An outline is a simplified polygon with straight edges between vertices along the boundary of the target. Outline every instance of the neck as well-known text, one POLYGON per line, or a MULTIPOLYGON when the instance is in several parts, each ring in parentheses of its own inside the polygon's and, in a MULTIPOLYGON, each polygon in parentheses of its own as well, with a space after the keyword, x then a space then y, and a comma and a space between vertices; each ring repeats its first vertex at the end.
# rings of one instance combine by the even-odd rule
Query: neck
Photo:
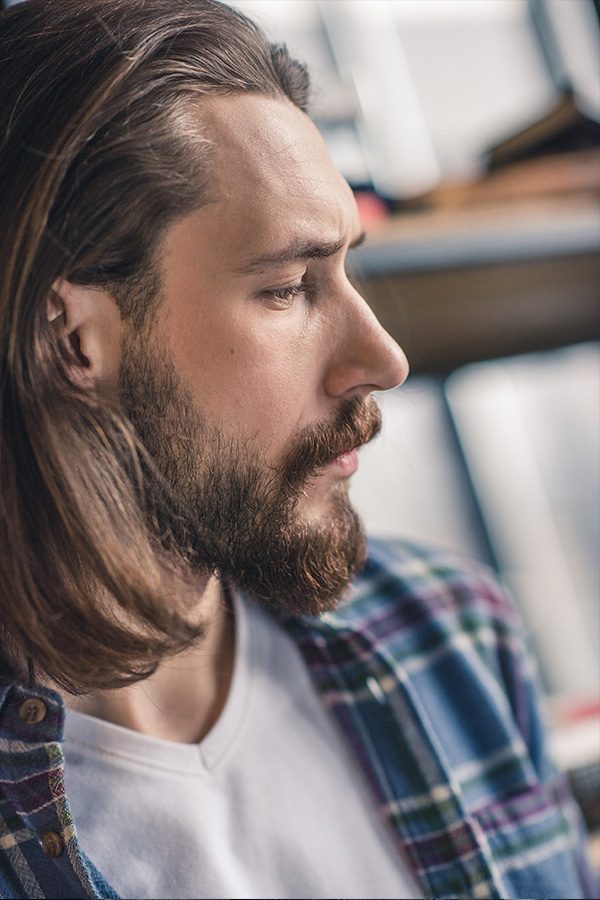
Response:
POLYGON ((157 738, 188 743, 197 743, 208 733, 218 718, 225 704, 232 676, 234 656, 234 619, 224 603, 223 589, 217 578, 211 578, 201 597, 203 615, 207 624, 206 635, 198 644, 175 657, 164 661, 152 676, 142 682, 113 691, 79 697, 65 696, 68 707, 104 720, 157 738))

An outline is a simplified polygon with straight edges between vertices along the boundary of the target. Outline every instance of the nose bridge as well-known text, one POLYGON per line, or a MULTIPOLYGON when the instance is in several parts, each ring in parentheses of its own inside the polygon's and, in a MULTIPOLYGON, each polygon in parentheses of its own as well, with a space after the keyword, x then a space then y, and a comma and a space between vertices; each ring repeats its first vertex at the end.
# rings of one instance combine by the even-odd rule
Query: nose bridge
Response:
POLYGON ((380 323, 375 314, 362 296, 350 283, 346 282, 345 296, 338 306, 339 312, 337 326, 336 359, 333 364, 333 370, 336 374, 332 381, 337 395, 359 388, 367 388, 371 390, 386 390, 402 383, 407 377, 409 368, 407 359, 402 349, 380 323))

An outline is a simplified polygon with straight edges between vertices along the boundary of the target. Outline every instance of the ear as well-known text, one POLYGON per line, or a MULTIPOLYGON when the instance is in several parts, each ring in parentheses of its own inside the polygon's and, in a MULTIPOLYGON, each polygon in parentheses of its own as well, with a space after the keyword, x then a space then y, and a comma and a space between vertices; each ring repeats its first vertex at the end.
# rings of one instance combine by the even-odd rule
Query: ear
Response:
POLYGON ((83 387, 112 392, 117 390, 123 323, 113 296, 99 288, 75 284, 64 279, 58 279, 53 285, 47 304, 47 316, 59 339, 63 342, 71 363, 69 371, 73 381, 83 387))

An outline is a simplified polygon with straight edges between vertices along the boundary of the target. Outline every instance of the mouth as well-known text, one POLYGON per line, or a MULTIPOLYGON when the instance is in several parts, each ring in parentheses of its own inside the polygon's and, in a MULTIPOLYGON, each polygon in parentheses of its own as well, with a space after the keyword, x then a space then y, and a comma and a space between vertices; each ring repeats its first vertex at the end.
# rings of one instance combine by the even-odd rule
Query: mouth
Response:
POLYGON ((343 453, 334 458, 330 463, 323 467, 323 471, 330 471, 340 477, 349 477, 356 472, 358 465, 358 448, 354 448, 349 451, 343 453))
POLYGON ((288 454, 283 467, 284 482, 292 492, 299 488, 306 490, 307 483, 324 478, 328 481, 346 479, 355 473, 358 467, 358 449, 376 437, 381 427, 381 414, 375 402, 368 402, 355 398, 344 402, 335 421, 306 428, 300 435, 292 451, 288 454))

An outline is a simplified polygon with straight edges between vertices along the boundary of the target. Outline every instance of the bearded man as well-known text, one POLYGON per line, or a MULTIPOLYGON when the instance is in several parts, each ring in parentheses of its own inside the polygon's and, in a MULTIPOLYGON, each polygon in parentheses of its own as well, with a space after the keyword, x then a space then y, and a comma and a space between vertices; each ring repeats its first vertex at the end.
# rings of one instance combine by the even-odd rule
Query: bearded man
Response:
POLYGON ((334 167, 308 115, 308 72, 243 16, 213 0, 29 0, 0 16, 1 202, 1 446, 0 894, 4 897, 592 897, 576 811, 563 781, 549 761, 518 618, 500 587, 476 566, 409 544, 367 546, 347 493, 359 447, 378 433, 379 413, 371 393, 399 385, 407 376, 407 360, 345 275, 345 256, 364 237, 351 190, 334 167))

